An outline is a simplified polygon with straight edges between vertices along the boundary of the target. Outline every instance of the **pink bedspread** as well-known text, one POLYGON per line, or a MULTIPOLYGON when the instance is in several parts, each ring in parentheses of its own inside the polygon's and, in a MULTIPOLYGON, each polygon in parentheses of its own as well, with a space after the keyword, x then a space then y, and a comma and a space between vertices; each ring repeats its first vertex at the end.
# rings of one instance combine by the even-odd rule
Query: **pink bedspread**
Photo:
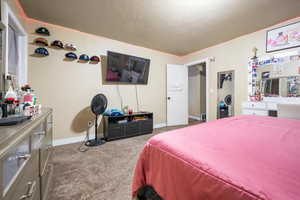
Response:
POLYGON ((141 186, 152 185, 159 194, 166 200, 252 200, 256 199, 277 200, 300 200, 300 121, 287 119, 253 116, 240 116, 211 122, 172 131, 154 136, 146 144, 137 164, 132 188, 133 197, 141 186))

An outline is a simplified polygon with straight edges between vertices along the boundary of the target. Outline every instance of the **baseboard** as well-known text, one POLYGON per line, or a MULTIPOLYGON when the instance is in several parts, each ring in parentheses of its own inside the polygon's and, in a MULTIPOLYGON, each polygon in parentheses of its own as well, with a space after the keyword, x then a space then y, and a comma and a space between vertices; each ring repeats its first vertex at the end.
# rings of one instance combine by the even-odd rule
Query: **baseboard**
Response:
POLYGON ((165 123, 161 123, 159 124, 155 124, 153 128, 155 129, 160 128, 166 127, 168 125, 165 123))
POLYGON ((197 116, 190 115, 189 118, 192 119, 201 121, 201 117, 197 116))
MULTIPOLYGON (((79 136, 67 138, 61 139, 57 139, 53 141, 53 146, 59 146, 69 144, 81 142, 83 142, 86 136, 84 134, 83 136, 79 136)), ((154 125, 154 129, 159 128, 166 127, 166 123, 159 123, 161 124, 156 124, 154 125)), ((90 136, 90 139, 92 139, 94 138, 90 136)))
POLYGON ((75 143, 84 141, 84 140, 86 136, 76 136, 78 137, 73 137, 62 139, 57 139, 53 141, 53 146, 60 146, 62 145, 75 143))

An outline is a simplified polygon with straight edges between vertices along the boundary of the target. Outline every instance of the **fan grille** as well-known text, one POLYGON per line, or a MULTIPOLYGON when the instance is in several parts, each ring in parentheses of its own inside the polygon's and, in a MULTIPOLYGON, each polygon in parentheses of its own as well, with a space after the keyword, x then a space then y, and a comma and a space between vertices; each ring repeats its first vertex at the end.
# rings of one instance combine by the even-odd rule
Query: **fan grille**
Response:
POLYGON ((107 99, 105 95, 101 94, 97 94, 97 95, 93 97, 91 104, 91 108, 92 112, 96 115, 100 115, 104 113, 107 107, 107 99))

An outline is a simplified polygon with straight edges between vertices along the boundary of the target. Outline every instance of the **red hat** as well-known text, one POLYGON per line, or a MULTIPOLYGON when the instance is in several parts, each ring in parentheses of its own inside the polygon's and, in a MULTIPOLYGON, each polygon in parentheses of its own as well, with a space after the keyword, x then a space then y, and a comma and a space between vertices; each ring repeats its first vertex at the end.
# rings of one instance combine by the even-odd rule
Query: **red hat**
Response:
POLYGON ((100 58, 97 56, 92 56, 90 59, 90 61, 95 62, 100 62, 100 58))

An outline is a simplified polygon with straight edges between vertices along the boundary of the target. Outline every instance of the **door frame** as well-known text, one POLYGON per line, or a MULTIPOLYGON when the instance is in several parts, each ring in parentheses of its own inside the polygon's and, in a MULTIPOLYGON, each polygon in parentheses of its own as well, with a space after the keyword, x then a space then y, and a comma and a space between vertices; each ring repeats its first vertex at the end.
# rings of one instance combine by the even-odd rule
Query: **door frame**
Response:
POLYGON ((235 104, 235 98, 236 94, 235 96, 236 91, 235 86, 235 69, 228 69, 230 70, 221 71, 217 72, 217 92, 216 90, 217 98, 217 103, 216 101, 217 109, 216 107, 217 113, 217 119, 219 119, 219 114, 218 105, 219 101, 218 103, 219 93, 219 75, 222 73, 232 73, 233 89, 232 102, 231 104, 233 105, 232 112, 232 116, 229 117, 231 117, 235 116, 235 109, 236 111, 235 104))
POLYGON ((210 113, 209 112, 209 98, 210 100, 209 93, 210 95, 209 86, 209 68, 211 67, 209 67, 211 59, 212 58, 207 58, 199 60, 197 60, 183 65, 188 68, 188 67, 198 64, 205 63, 206 67, 205 66, 206 70, 206 122, 210 121, 209 120, 210 113))

